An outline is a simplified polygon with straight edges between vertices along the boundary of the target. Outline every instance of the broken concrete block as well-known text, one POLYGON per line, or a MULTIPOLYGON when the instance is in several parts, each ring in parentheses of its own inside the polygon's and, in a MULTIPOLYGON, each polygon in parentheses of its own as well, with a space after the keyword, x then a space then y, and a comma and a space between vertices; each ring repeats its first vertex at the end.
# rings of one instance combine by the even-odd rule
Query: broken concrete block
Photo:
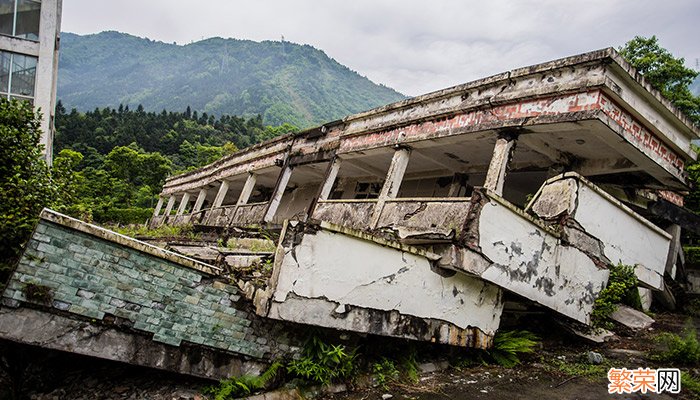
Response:
POLYGON ((603 356, 599 353, 592 351, 587 352, 587 357, 589 364, 598 365, 602 363, 603 361, 603 356))
POLYGON ((627 306, 619 304, 616 311, 611 314, 611 319, 633 330, 640 330, 649 328, 655 321, 653 319, 642 312, 627 306))

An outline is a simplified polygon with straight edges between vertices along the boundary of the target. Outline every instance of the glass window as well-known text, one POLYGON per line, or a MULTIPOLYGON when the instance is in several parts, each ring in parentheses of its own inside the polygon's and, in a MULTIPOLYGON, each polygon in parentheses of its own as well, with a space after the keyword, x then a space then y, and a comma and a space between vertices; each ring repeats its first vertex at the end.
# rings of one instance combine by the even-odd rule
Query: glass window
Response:
POLYGON ((9 92, 9 83, 11 60, 11 53, 5 52, 0 52, 0 92, 5 93, 9 92))
POLYGON ((12 69, 10 93, 24 96, 33 96, 37 61, 37 59, 33 57, 16 54, 12 54, 12 69))
POLYGON ((14 36, 34 40, 38 40, 41 3, 36 0, 17 0, 16 7, 16 18, 14 36))
POLYGON ((11 35, 13 34, 14 22, 14 18, 15 0, 0 0, 0 34, 11 35))
POLYGON ((23 55, 0 51, 0 96, 5 97, 20 98, 30 100, 34 96, 34 92, 37 58, 23 55))

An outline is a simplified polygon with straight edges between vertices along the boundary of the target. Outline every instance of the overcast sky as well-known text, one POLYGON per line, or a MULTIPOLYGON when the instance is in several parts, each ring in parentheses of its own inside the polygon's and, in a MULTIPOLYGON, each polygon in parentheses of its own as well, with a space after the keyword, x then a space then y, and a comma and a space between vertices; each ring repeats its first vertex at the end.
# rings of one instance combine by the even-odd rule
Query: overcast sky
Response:
POLYGON ((115 30, 155 40, 184 44, 214 36, 256 40, 285 40, 317 47, 334 59, 378 83, 382 83, 408 95, 417 95, 516 68, 610 46, 618 47, 636 35, 657 35, 662 45, 695 69, 700 53, 700 1, 696 0, 510 0, 434 0, 430 1, 400 0, 248 0, 244 1, 226 0, 63 0, 62 31, 84 34, 115 30))

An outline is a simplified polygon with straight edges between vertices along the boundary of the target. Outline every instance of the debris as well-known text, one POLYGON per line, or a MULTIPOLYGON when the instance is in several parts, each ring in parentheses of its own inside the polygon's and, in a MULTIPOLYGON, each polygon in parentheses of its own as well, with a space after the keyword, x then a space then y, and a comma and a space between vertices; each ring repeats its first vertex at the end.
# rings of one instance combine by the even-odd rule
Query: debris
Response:
POLYGON ((383 394, 382 397, 383 400, 385 400, 393 398, 393 395, 389 394, 383 394))
POLYGON ((611 314, 611 319, 633 330, 640 330, 649 328, 655 321, 650 317, 645 314, 630 307, 619 304, 616 311, 611 314))
POLYGON ((602 363, 603 361, 603 356, 599 353, 593 351, 589 351, 587 354, 587 358, 589 363, 594 365, 598 365, 602 363))

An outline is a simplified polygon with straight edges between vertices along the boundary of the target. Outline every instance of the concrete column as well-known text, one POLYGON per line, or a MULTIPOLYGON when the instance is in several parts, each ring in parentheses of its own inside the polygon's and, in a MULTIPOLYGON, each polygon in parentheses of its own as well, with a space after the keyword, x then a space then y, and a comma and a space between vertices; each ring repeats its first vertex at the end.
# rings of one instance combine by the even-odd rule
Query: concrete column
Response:
POLYGON ((279 179, 268 206, 267 210, 263 219, 264 222, 271 222, 281 202, 281 200, 292 173, 292 168, 288 166, 285 166, 282 171, 281 175, 279 179))
POLYGON ((55 107, 56 101, 56 90, 59 55, 58 48, 62 9, 62 0, 55 1, 45 1, 41 3, 39 31, 39 51, 35 77, 34 105, 35 109, 41 109, 43 116, 40 126, 42 134, 41 142, 44 146, 45 156, 48 164, 52 165, 53 155, 52 150, 53 144, 55 107))
POLYGON ((243 205, 247 203, 254 188, 257 180, 257 176, 253 173, 249 173, 249 174, 243 187, 242 191, 239 196, 237 203, 237 205, 243 205))
POLYGON ((189 202, 190 198, 190 194, 187 192, 185 192, 182 198, 178 209, 176 215, 183 215, 185 211, 186 207, 189 202))
POLYGON ((336 180, 342 161, 340 158, 335 158, 329 168, 319 196, 319 200, 327 200, 331 193, 331 191, 336 180))
POLYGON ((194 206, 192 210, 192 214, 194 214, 200 211, 206 198, 208 192, 207 189, 201 189, 195 202, 194 206))
POLYGON ((174 195, 171 195, 168 200, 165 211, 163 215, 167 217, 168 216, 169 216, 174 206, 176 199, 174 195))
POLYGON ((396 198, 402 182, 403 177, 409 161, 410 155, 410 149, 406 148, 400 148, 395 151, 383 186, 372 214, 371 227, 376 228, 381 214, 383 210, 386 200, 396 198))
POLYGON ((221 184, 211 208, 216 208, 221 206, 227 193, 229 187, 229 183, 227 181, 223 180, 222 180, 221 184))
POLYGON ((157 204, 154 210, 153 216, 155 217, 159 215, 163 205, 164 200, 162 199, 164 198, 159 196, 157 204))
POLYGON ((489 167, 484 185, 484 187, 494 192, 502 197, 505 178, 509 163, 512 157, 513 151, 515 147, 516 140, 516 136, 512 135, 502 135, 497 140, 494 149, 492 158, 490 162, 489 167))

